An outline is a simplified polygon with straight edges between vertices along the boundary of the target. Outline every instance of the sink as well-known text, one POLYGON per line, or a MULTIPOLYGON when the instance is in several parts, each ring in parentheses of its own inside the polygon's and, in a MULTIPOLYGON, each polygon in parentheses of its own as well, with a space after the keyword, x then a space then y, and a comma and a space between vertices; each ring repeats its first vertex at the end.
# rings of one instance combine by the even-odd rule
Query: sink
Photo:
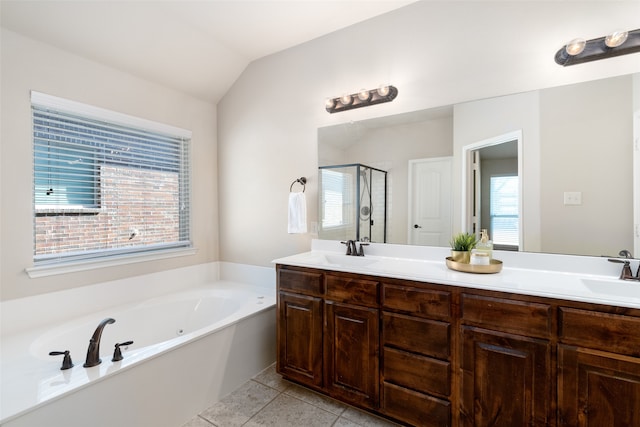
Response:
POLYGON ((603 279, 581 279, 584 285, 591 291, 600 295, 606 296, 607 295, 619 297, 627 297, 640 299, 640 281, 609 280, 603 279))
POLYGON ((350 256, 344 255, 325 255, 324 257, 328 264, 337 266, 354 267, 361 267, 369 265, 375 263, 377 260, 365 257, 350 256))

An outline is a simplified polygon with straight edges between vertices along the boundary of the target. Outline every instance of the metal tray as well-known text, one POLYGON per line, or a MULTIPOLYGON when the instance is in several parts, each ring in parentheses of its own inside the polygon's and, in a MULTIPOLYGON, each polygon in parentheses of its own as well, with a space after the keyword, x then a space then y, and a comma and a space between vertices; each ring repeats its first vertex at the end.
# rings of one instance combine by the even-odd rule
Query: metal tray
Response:
POLYGON ((449 269, 462 272, 480 274, 492 274, 500 272, 503 264, 502 261, 495 259, 490 259, 490 265, 481 265, 462 263, 456 262, 450 257, 446 257, 446 264, 449 269))

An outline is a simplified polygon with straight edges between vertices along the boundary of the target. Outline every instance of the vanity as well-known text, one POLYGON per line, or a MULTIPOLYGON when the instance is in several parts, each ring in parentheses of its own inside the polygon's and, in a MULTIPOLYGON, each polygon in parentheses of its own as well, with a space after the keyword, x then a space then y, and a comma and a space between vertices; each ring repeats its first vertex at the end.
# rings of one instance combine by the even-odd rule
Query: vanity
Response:
POLYGON ((496 251, 496 258, 503 259, 505 268, 498 274, 470 274, 448 270, 443 259, 448 255, 445 248, 372 244, 366 257, 346 256, 339 242, 314 241, 311 252, 275 260, 278 286, 277 321, 277 370, 283 377, 337 399, 410 426, 640 426, 640 304, 640 282, 623 282, 616 279, 617 268, 597 257, 574 257, 539 254, 518 254, 496 251))

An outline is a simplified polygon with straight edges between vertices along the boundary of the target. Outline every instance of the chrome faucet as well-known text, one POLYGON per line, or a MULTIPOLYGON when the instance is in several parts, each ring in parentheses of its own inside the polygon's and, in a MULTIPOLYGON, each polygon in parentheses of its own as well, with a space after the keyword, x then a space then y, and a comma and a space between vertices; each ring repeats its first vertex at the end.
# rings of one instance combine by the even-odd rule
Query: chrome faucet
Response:
POLYGON ((623 259, 615 258, 609 258, 608 261, 616 263, 622 263, 623 265, 622 271, 619 278, 622 280, 629 280, 640 281, 640 263, 638 269, 635 276, 633 274, 630 263, 634 259, 630 251, 626 250, 620 250, 619 255, 623 259))
POLYGON ((96 366, 102 362, 100 358, 100 342, 102 333, 104 328, 107 324, 111 324, 115 323, 115 319, 111 318, 107 318, 102 320, 94 332, 92 337, 90 340, 87 352, 86 360, 82 367, 86 368, 96 366))
POLYGON ((356 244, 355 240, 348 240, 346 241, 341 241, 341 243, 346 245, 346 255, 350 256, 354 256, 357 255, 357 251, 356 244))
POLYGON ((363 246, 365 246, 369 245, 369 243, 363 242, 360 243, 359 249, 358 251, 357 244, 358 242, 355 240, 348 240, 346 241, 341 241, 341 243, 346 245, 347 249, 346 250, 346 255, 351 256, 364 256, 364 251, 363 246))

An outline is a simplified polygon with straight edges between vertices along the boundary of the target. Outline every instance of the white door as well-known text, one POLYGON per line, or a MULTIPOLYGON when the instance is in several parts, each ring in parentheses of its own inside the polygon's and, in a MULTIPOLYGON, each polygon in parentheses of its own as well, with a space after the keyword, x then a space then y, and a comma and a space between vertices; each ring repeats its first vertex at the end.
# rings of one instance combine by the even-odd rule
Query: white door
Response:
MULTIPOLYGON (((470 213, 471 223, 468 232, 474 234, 479 234, 479 226, 481 215, 482 200, 481 187, 481 181, 482 183, 481 175, 480 154, 478 150, 476 150, 471 153, 471 163, 472 195, 471 211, 470 213)), ((481 228, 489 228, 484 226, 481 228)))
POLYGON ((409 244, 435 246, 448 246, 452 230, 451 211, 452 157, 441 157, 441 158, 409 160, 409 176, 408 201, 409 223, 408 238, 409 244))

